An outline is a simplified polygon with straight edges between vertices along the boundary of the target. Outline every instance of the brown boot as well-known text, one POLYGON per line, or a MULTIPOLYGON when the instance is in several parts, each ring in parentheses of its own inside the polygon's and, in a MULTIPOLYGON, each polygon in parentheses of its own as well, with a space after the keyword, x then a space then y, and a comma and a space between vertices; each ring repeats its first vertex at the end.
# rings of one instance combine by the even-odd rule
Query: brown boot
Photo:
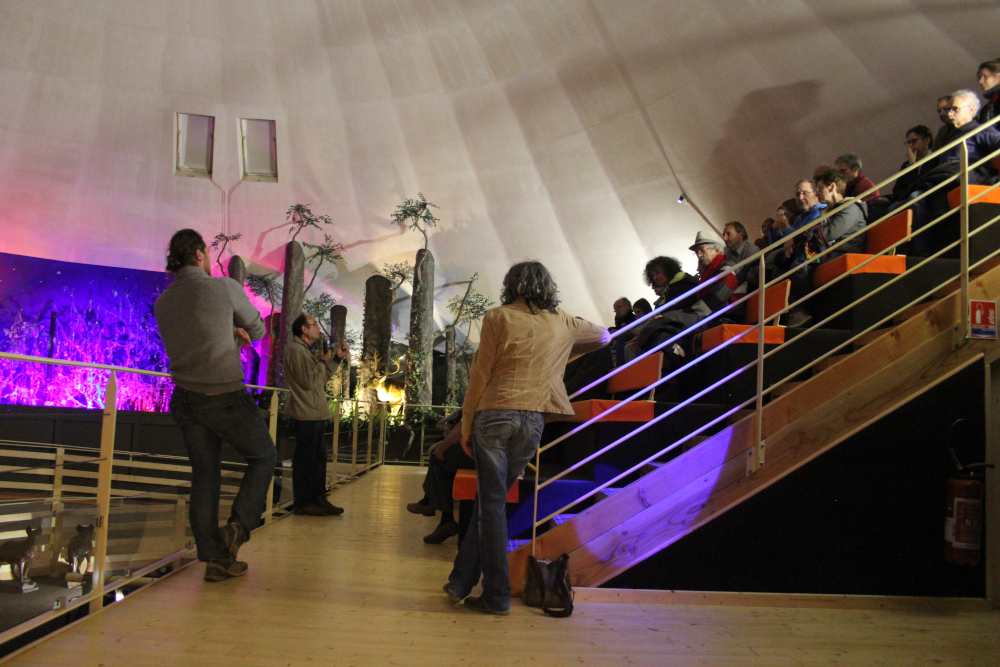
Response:
POLYGON ((424 537, 423 541, 428 544, 440 544, 450 537, 458 534, 459 527, 456 521, 450 521, 438 525, 432 533, 424 537))

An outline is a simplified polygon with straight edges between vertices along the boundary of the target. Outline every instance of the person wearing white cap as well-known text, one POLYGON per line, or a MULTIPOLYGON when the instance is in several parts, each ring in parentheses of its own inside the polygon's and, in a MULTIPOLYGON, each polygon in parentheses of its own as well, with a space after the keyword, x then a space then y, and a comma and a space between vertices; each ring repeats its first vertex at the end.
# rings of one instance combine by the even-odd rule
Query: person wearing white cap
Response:
POLYGON ((698 277, 699 286, 694 292, 695 302, 686 309, 669 311, 646 322, 639 330, 635 338, 637 350, 647 351, 659 343, 694 325, 738 298, 734 294, 738 286, 737 280, 732 271, 732 264, 726 261, 724 254, 724 244, 721 238, 710 232, 699 231, 694 242, 690 248, 697 256, 699 269, 698 277), (707 282, 720 274, 727 274, 722 278, 706 285, 707 282))

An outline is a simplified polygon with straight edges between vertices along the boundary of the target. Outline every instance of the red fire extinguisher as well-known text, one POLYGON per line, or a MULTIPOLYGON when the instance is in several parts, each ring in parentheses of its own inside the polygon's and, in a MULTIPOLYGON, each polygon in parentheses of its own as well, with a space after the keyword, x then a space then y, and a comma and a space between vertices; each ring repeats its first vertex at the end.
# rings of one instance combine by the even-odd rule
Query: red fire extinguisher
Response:
MULTIPOLYGON (((994 468, 993 464, 983 463, 963 465, 956 456, 953 448, 949 446, 949 453, 956 470, 956 475, 947 481, 944 545, 944 557, 950 563, 977 566, 981 558, 983 525, 983 505, 984 493, 983 474, 975 472, 987 468, 994 468)), ((967 420, 959 419, 951 425, 948 435, 949 442, 956 425, 967 420)))

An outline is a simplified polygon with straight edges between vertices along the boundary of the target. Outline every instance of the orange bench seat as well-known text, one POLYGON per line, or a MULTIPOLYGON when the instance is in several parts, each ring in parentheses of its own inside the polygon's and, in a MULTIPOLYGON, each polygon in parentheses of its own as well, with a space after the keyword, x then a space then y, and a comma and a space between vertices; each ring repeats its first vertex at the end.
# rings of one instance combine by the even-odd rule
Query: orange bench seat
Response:
MULTIPOLYGON (((459 469, 456 473, 453 484, 453 500, 471 500, 475 499, 477 491, 477 479, 475 470, 465 469, 459 469)), ((519 490, 520 480, 516 480, 507 495, 507 503, 519 503, 519 490)))
MULTIPOLYGON (((1000 204, 1000 187, 995 188, 978 199, 973 200, 973 198, 989 189, 992 186, 982 185, 969 185, 969 198, 972 205, 981 203, 1000 204)), ((948 193, 948 201, 950 209, 954 209, 959 207, 961 203, 961 188, 955 188, 948 193)))
POLYGON ((903 274, 906 270, 906 257, 899 255, 881 255, 863 266, 859 266, 864 262, 872 257, 872 254, 862 254, 848 253, 818 265, 812 273, 812 283, 814 287, 819 287, 846 273, 903 274))
MULTIPOLYGON (((627 422, 642 421, 650 421, 654 416, 653 402, 649 401, 640 401, 636 400, 624 405, 614 412, 601 419, 602 422, 621 421, 627 422)), ((577 423, 581 423, 598 416, 598 415, 620 402, 615 400, 594 399, 571 403, 576 413, 572 416, 567 416, 562 420, 577 423)))
MULTIPOLYGON (((702 334, 701 345, 702 352, 710 350, 750 329, 754 330, 739 339, 736 343, 758 343, 758 331, 755 325, 743 324, 724 324, 712 328, 702 334)), ((781 344, 785 342, 785 326, 764 326, 764 344, 781 344)))

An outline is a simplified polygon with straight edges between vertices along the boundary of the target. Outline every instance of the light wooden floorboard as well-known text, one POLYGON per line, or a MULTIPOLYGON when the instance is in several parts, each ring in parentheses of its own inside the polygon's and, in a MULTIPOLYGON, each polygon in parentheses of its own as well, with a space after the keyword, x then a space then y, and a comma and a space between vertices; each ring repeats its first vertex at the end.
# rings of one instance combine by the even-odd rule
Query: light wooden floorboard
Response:
POLYGON ((551 619, 515 600, 510 618, 487 617, 450 606, 442 592, 455 550, 454 538, 442 546, 426 546, 420 538, 432 530, 437 520, 407 514, 404 503, 419 499, 423 469, 386 466, 335 492, 332 501, 347 508, 344 517, 288 517, 256 533, 240 554, 251 565, 248 577, 212 585, 202 582, 204 567, 198 563, 10 660, 11 665, 117 666, 330 665, 630 665, 1000 665, 1000 613, 976 613, 660 605, 581 602, 570 619, 551 619))

